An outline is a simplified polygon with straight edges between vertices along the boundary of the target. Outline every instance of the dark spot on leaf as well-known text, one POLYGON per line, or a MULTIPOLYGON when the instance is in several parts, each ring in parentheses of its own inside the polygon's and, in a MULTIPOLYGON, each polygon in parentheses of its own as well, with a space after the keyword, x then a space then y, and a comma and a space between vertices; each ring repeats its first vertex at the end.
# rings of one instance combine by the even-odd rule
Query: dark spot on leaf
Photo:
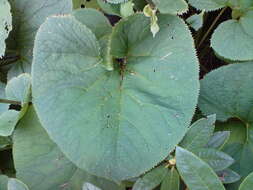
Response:
POLYGON ((9 106, 9 110, 13 110, 20 111, 22 107, 20 106, 22 105, 16 105, 12 104, 9 106))
POLYGON ((155 68, 153 71, 154 72, 156 72, 155 68))
POLYGON ((171 39, 173 40, 174 38, 172 35, 171 39))
POLYGON ((110 115, 108 113, 107 118, 110 118, 110 115))
POLYGON ((85 8, 85 5, 83 4, 81 4, 81 8, 85 8))
POLYGON ((90 2, 92 0, 87 0, 85 1, 90 2))

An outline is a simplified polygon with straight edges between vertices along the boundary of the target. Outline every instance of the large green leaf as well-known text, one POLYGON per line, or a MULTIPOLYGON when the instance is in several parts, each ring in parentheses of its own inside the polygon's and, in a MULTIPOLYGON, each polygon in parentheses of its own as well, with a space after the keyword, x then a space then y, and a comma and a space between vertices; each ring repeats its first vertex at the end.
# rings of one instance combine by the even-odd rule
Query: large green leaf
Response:
POLYGON ((173 15, 180 14, 181 14, 187 11, 188 9, 188 4, 184 1, 186 0, 153 0, 153 2, 157 7, 161 13, 170 14, 175 14, 173 15))
POLYGON ((252 92, 253 84, 252 82, 253 78, 252 72, 253 68, 253 62, 248 62, 250 63, 236 64, 221 67, 218 69, 207 74, 203 80, 201 80, 201 88, 199 102, 199 106, 202 112, 207 115, 210 114, 216 114, 218 120, 225 121, 230 118, 238 118, 243 121, 249 123, 249 124, 253 122, 253 108, 252 110, 253 102, 253 90, 252 92))
POLYGON ((166 176, 164 178, 161 185, 161 190, 179 190, 180 184, 180 180, 177 170, 173 167, 174 168, 170 169, 166 176))
POLYGON ((192 39, 188 28, 178 17, 169 15, 159 16, 161 30, 154 40, 149 29, 149 19, 140 13, 119 22, 113 31, 111 51, 115 57, 122 58, 126 57, 127 65, 123 69, 122 62, 115 63, 113 71, 108 71, 101 65, 102 60, 100 46, 95 36, 90 30, 71 16, 49 18, 41 27, 36 38, 34 53, 33 76, 33 102, 43 125, 51 137, 59 146, 69 159, 81 168, 91 173, 116 180, 120 180, 137 176, 150 169, 167 156, 184 135, 194 112, 198 94, 198 68, 192 39))
POLYGON ((14 178, 10 178, 8 181, 8 190, 29 190, 27 186, 22 182, 21 181, 14 178))
POLYGON ((142 177, 137 180, 132 189, 135 190, 151 190, 158 186, 163 180, 167 173, 167 168, 163 167, 165 166, 163 165, 152 170, 146 174, 142 177))
POLYGON ((239 190, 251 190, 253 186, 253 173, 252 173, 248 175, 242 183, 239 188, 239 190))
POLYGON ((7 47, 12 50, 16 50, 20 54, 20 58, 17 62, 15 66, 12 68, 8 74, 8 79, 18 75, 24 72, 30 72, 30 70, 32 59, 32 53, 35 35, 39 27, 45 20, 48 16, 56 14, 60 14, 69 13, 72 9, 72 4, 71 0, 28 0, 30 1, 24 0, 9 0, 12 8, 13 20, 13 29, 10 36, 7 47))
POLYGON ((3 55, 4 57, 6 46, 5 41, 9 34, 9 33, 12 29, 12 16, 10 10, 11 8, 9 3, 8 0, 0 0, 0 59, 3 55))
POLYGON ((13 153, 16 171, 17 171, 17 177, 26 183, 31 189, 42 190, 62 190, 63 188, 67 190, 80 190, 84 182, 89 182, 94 184, 104 189, 117 190, 123 189, 114 183, 91 175, 85 172, 78 169, 69 161, 65 157, 61 152, 57 146, 51 141, 45 131, 40 124, 33 108, 31 106, 24 118, 20 121, 15 131, 13 139, 14 143, 13 148, 13 153))
POLYGON ((203 10, 210 11, 214 10, 219 9, 226 6, 228 1, 229 0, 188 0, 191 5, 198 9, 203 10))
POLYGON ((188 150, 192 152, 197 152, 198 150, 198 149, 202 148, 208 143, 210 138, 213 133, 214 129, 214 124, 216 120, 216 116, 215 115, 211 115, 206 118, 201 119, 192 124, 190 128, 184 137, 180 144, 180 146, 181 146, 188 150))
POLYGON ((217 176, 207 163, 206 163, 192 153, 182 148, 178 147, 177 146, 176 152, 177 168, 179 172, 180 175, 190 190, 226 190, 217 176))

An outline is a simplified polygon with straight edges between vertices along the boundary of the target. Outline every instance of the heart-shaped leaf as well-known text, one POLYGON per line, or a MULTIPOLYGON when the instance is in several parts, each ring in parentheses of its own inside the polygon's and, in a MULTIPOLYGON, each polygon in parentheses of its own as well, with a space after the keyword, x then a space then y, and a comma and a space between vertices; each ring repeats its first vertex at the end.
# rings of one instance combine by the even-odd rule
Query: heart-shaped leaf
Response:
POLYGON ((222 57, 230 60, 241 61, 253 60, 253 11, 248 11, 241 16, 239 20, 229 20, 224 22, 220 24, 216 30, 214 32, 211 41, 211 45, 212 47, 218 55, 222 57))
POLYGON ((71 161, 83 169, 93 174, 116 180, 120 180, 140 175, 153 167, 168 155, 168 154, 182 138, 191 121, 198 95, 198 70, 197 61, 193 47, 193 41, 189 31, 186 26, 178 17, 169 15, 159 16, 161 29, 154 40, 149 29, 149 19, 140 13, 119 22, 113 30, 110 50, 113 56, 120 59, 115 59, 113 72, 105 70, 102 64, 101 48, 94 34, 85 26, 70 16, 49 18, 41 27, 36 38, 34 53, 33 76, 33 100, 41 122, 49 134, 71 161))
POLYGON ((218 120, 225 121, 230 118, 238 118, 243 121, 249 123, 249 124, 253 122, 253 108, 252 110, 253 102, 253 90, 252 92, 253 84, 252 82, 253 78, 252 72, 253 68, 253 62, 248 62, 250 63, 236 64, 221 67, 218 69, 207 74, 201 82, 201 89, 199 101, 199 106, 202 112, 207 115, 210 114, 216 114, 218 120))

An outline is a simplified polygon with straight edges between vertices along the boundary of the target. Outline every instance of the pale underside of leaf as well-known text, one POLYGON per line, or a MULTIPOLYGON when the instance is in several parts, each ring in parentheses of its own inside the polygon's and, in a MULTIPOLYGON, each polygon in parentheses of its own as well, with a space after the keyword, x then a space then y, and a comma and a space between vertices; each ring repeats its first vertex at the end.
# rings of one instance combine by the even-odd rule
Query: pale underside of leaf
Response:
POLYGON ((10 5, 8 1, 9 0, 0 0, 0 58, 4 56, 6 47, 5 41, 7 38, 9 34, 12 29, 12 16, 10 11, 11 9, 10 5))

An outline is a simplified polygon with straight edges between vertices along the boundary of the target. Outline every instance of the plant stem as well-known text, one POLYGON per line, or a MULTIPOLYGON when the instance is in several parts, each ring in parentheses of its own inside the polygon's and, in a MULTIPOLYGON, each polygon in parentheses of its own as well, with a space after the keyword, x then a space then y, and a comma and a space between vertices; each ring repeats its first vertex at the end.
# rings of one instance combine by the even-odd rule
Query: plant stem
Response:
POLYGON ((210 33, 220 18, 225 11, 227 7, 224 7, 215 19, 212 24, 207 31, 199 43, 197 47, 198 48, 201 46, 206 39, 207 37, 210 33))
POLYGON ((17 105, 21 105, 21 102, 17 101, 10 100, 6 99, 0 99, 0 103, 10 104, 17 105))
POLYGON ((249 142, 249 125, 250 124, 246 123, 246 143, 249 142))

